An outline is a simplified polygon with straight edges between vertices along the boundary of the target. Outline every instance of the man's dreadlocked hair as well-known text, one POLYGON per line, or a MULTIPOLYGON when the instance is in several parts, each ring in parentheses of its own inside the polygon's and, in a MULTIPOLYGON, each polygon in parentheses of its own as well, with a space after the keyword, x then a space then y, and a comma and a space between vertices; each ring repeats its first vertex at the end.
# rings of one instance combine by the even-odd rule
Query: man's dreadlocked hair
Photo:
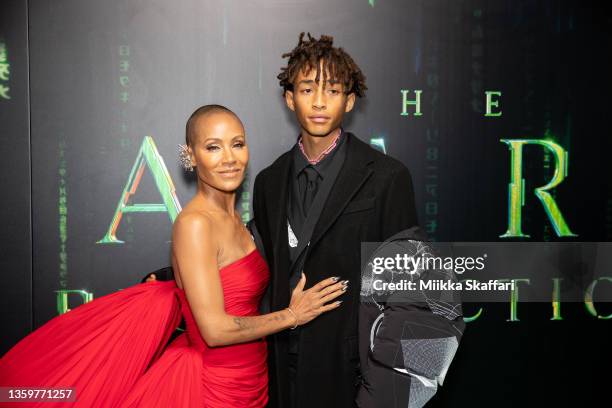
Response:
POLYGON ((283 54, 281 58, 288 58, 288 62, 286 67, 281 68, 281 72, 277 77, 280 81, 280 85, 285 91, 293 91, 293 82, 300 70, 308 72, 312 69, 316 69, 316 75, 315 82, 319 82, 321 75, 320 61, 324 60, 324 82, 330 79, 325 77, 328 71, 331 78, 340 81, 344 86, 344 90, 346 94, 354 93, 356 96, 363 97, 367 88, 365 84, 365 77, 353 59, 341 48, 333 47, 333 37, 322 34, 318 41, 308 33, 308 39, 304 40, 304 31, 299 36, 299 43, 291 52, 283 54))

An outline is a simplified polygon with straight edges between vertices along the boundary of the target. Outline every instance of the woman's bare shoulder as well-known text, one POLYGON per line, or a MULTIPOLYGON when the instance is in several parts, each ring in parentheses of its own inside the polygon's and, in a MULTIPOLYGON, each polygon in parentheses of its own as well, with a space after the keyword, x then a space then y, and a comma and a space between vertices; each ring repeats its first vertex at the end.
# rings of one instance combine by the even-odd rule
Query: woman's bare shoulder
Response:
POLYGON ((173 241, 174 241, 183 237, 189 239, 209 238, 205 240, 211 242, 210 238, 214 229, 214 219, 203 210, 185 208, 178 215, 173 224, 172 233, 173 241))

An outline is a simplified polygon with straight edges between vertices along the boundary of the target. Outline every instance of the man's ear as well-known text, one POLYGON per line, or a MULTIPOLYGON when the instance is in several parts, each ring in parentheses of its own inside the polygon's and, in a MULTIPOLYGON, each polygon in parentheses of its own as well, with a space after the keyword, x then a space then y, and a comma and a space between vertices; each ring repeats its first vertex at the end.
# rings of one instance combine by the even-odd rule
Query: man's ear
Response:
POLYGON ((295 111, 295 107, 293 97, 294 96, 293 91, 287 90, 285 92, 285 100, 286 104, 291 111, 295 111))
POLYGON ((355 101, 356 96, 355 93, 350 93, 347 97, 346 105, 345 109, 345 113, 347 113, 351 111, 353 109, 355 101))

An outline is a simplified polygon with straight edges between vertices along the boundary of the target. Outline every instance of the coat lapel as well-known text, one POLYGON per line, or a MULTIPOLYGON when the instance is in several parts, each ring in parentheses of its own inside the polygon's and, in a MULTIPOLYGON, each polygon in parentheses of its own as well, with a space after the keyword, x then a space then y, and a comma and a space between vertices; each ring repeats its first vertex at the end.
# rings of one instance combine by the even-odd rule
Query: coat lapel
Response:
POLYGON ((373 157, 370 153, 370 147, 365 144, 352 134, 348 133, 347 144, 347 154, 343 165, 332 189, 311 237, 310 246, 314 246, 323 236, 339 216, 351 199, 370 176, 373 172, 367 165, 373 161, 373 157))
POLYGON ((265 194, 270 198, 268 201, 267 216, 274 250, 273 269, 274 272, 271 277, 272 291, 272 305, 282 305, 289 302, 289 265, 290 261, 289 254, 287 230, 287 205, 289 182, 289 178, 291 170, 291 154, 286 154, 275 166, 272 176, 277 182, 268 186, 265 194))

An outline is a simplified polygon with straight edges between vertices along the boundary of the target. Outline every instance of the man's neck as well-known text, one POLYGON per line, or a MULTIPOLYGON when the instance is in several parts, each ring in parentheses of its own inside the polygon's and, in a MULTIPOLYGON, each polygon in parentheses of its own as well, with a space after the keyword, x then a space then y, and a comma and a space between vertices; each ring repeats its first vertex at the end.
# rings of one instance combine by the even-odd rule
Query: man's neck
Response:
POLYGON ((329 148, 341 131, 342 129, 338 128, 327 135, 319 137, 313 136, 302 131, 302 137, 301 139, 305 154, 309 160, 313 160, 319 157, 325 150, 329 148))

